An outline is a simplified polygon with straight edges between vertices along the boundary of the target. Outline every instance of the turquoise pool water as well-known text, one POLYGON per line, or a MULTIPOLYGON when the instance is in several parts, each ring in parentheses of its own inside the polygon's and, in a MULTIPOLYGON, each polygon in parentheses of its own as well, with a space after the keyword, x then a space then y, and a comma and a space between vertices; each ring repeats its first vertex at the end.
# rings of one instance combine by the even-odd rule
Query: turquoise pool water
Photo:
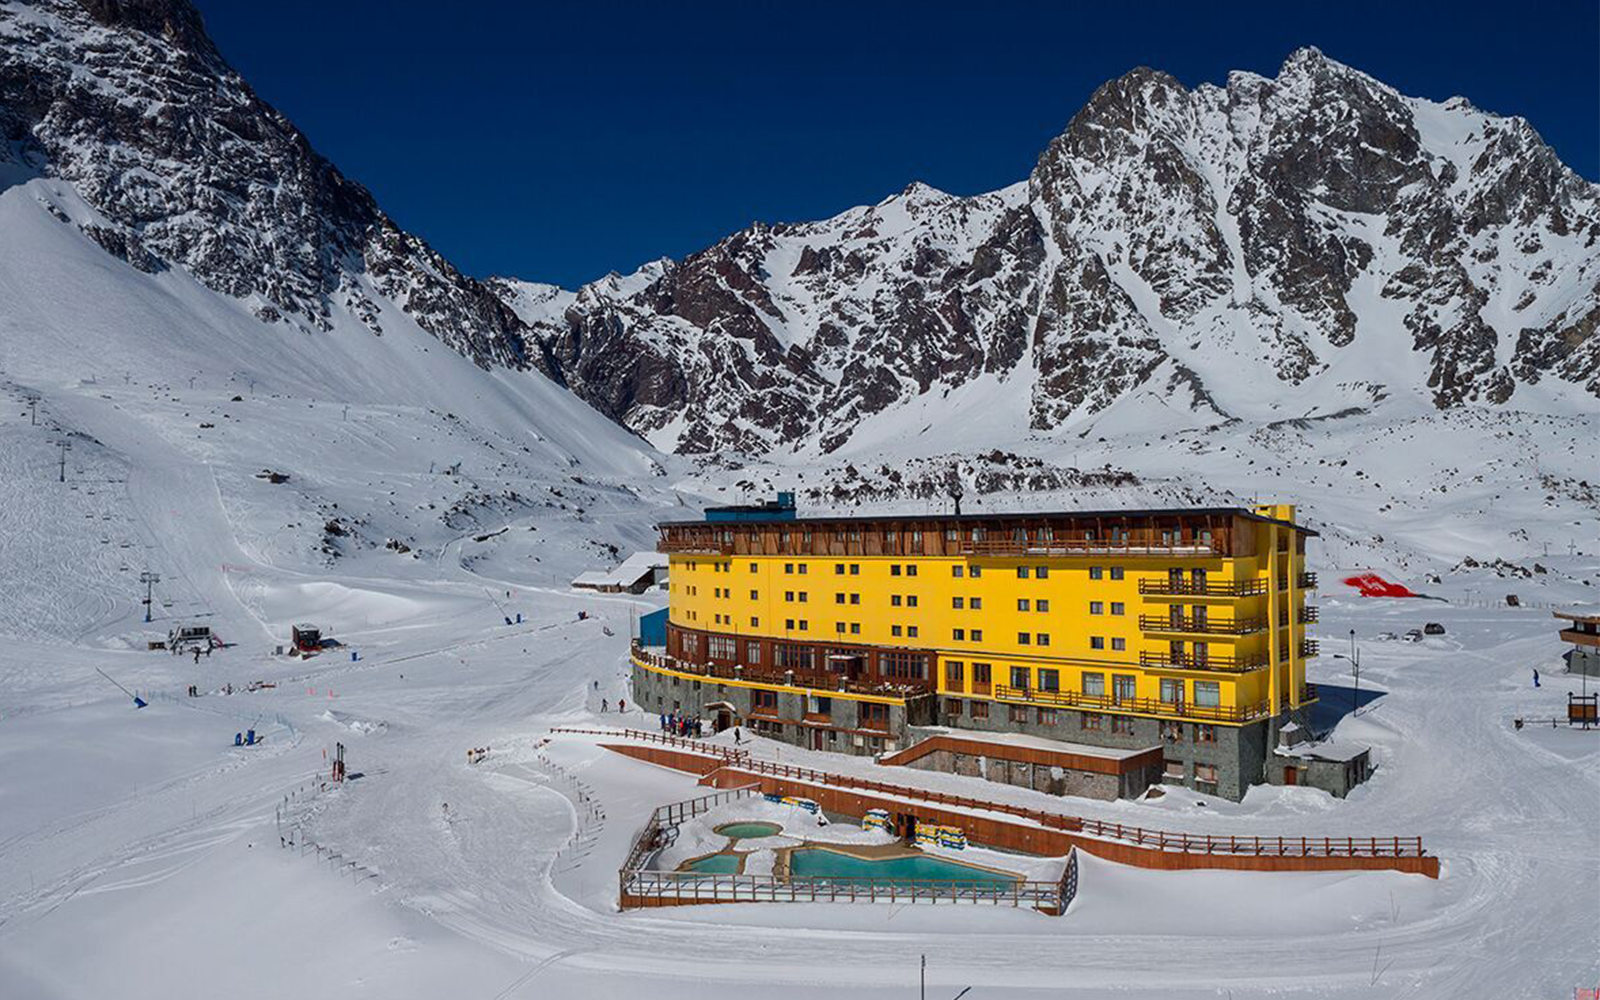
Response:
POLYGON ((716 833, 732 838, 757 838, 773 836, 781 832, 782 827, 775 823, 751 821, 724 824, 715 828, 716 833))
POLYGON ((683 870, 693 872, 708 874, 733 874, 739 871, 740 859, 737 855, 726 853, 719 853, 697 859, 689 863, 683 870))
POLYGON ((832 877, 844 879, 859 878, 885 879, 899 881, 935 879, 992 882, 999 886, 1021 881, 1019 877, 995 872, 927 855, 910 856, 885 859, 865 859, 823 848, 798 849, 790 853, 790 874, 797 876, 832 877))

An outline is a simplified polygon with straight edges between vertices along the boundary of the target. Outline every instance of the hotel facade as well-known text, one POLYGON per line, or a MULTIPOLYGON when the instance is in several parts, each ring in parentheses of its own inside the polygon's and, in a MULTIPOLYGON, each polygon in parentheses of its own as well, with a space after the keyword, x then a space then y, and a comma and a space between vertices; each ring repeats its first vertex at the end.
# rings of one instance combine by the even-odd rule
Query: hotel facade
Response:
POLYGON ((635 648, 631 662, 635 702, 645 709, 707 717, 719 728, 735 724, 813 750, 890 755, 936 735, 984 741, 980 754, 939 754, 951 769, 1063 792, 1077 789, 1074 760, 1114 775, 1113 794, 1135 795, 1156 781, 1235 798, 1267 778, 1278 729, 1292 720, 1305 727, 1315 692, 1305 681, 1305 662, 1318 652, 1305 627, 1318 619, 1304 549, 1315 533, 1296 524, 1293 506, 1041 513, 797 518, 791 502, 709 510, 705 520, 661 523, 658 548, 670 558, 670 600, 664 630, 635 648), (1008 733, 1036 759, 1023 778, 988 773, 1007 758, 1008 733))

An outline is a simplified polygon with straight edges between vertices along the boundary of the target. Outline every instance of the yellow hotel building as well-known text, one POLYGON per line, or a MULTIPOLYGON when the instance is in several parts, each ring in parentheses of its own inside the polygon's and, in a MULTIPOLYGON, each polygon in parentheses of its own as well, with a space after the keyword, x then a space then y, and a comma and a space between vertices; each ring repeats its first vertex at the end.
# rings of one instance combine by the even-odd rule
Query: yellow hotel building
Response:
POLYGON ((1305 633, 1317 610, 1306 602, 1317 581, 1305 568, 1305 542, 1316 533, 1296 524, 1293 506, 1041 513, 796 518, 791 502, 709 510, 705 520, 662 523, 658 548, 670 556, 670 599, 663 646, 636 648, 633 659, 634 700, 647 710, 707 717, 719 728, 735 724, 808 748, 855 753, 893 752, 936 732, 970 733, 1000 747, 1011 733, 1029 746, 1064 746, 1056 759, 1159 749, 1159 779, 1234 798, 1263 780, 1279 726, 1304 719, 1315 692, 1305 683, 1305 663, 1318 649, 1305 633))

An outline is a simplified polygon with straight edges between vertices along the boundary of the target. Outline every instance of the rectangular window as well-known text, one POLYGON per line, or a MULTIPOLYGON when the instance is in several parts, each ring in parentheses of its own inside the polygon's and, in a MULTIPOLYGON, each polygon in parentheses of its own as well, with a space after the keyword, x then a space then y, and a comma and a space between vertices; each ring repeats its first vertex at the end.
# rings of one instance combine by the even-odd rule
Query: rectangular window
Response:
POLYGON ((1126 638, 1114 637, 1111 640, 1111 648, 1116 651, 1126 651, 1126 638))
POLYGON ((1114 734, 1131 736, 1133 733, 1133 718, 1125 716, 1112 716, 1111 732, 1114 734))
POLYGON ((1030 603, 1029 599, 1023 598, 1017 599, 1017 607, 1019 611, 1025 612, 1030 610, 1030 603))
POLYGON ((1058 715, 1057 710, 1048 708, 1038 708, 1036 711, 1036 721, 1039 725, 1046 726, 1055 726, 1058 722, 1058 715))
POLYGON ((897 564, 891 564, 890 569, 890 575, 896 577, 901 576, 901 565, 897 564))
POLYGON ((1017 643, 1020 645, 1029 645, 1031 640, 1030 634, 1025 632, 1019 632, 1017 635, 1017 643))
POLYGON ((849 569, 850 575, 859 575, 860 571, 860 564, 850 564, 849 569))
POLYGON ((1081 679, 1082 693, 1087 696, 1101 698, 1105 697, 1105 674, 1098 672, 1084 672, 1081 679))
POLYGON ((1016 577, 1020 579, 1027 579, 1029 576, 1029 567, 1020 565, 1016 567, 1016 577))
POLYGON ((749 569, 751 573, 755 573, 759 572, 757 563, 753 562, 749 564, 749 569))
POLYGON ((784 567, 784 573, 792 575, 794 572, 794 563, 786 563, 784 567))
POLYGON ((845 564, 837 563, 834 566, 835 575, 844 575, 846 570, 845 564))
POLYGON ((950 698, 945 700, 945 707, 946 715, 950 717, 960 717, 962 714, 962 699, 950 698))
POLYGON ((972 610, 982 610, 982 597, 971 597, 968 602, 968 607, 972 610))
POLYGON ((1092 636, 1090 639, 1090 648, 1093 650, 1103 650, 1105 647, 1105 638, 1100 636, 1092 636))
POLYGON ((980 566, 970 566, 968 569, 968 574, 970 577, 975 579, 981 577, 982 571, 980 566))
POLYGON ((986 720, 989 716, 989 702, 974 700, 971 704, 971 717, 976 720, 981 719, 986 720))
POLYGON ((808 631, 808 620, 803 619, 799 621, 799 631, 808 631))
POLYGON ((908 564, 906 567, 906 575, 913 577, 918 575, 917 569, 919 568, 914 564, 908 564))
POLYGON ((907 626, 907 637, 918 637, 919 633, 918 626, 907 626))
POLYGON ((785 602, 795 602, 795 591, 785 591, 785 602))
POLYGON ((897 637, 901 636, 902 632, 902 629, 900 625, 891 625, 891 635, 897 637))
POLYGON ((761 646, 759 642, 755 641, 750 641, 746 643, 746 659, 748 663, 757 664, 761 663, 761 646))
POLYGON ((1114 566, 1110 568, 1110 578, 1113 580, 1124 580, 1124 568, 1120 566, 1114 566))
POLYGON ((1036 612, 1049 612, 1049 601, 1046 599, 1039 599, 1034 602, 1034 608, 1036 612))
POLYGON ((758 689, 753 692, 754 707, 758 710, 765 709, 775 712, 778 702, 778 696, 777 691, 758 689))
POLYGON ((898 679, 910 679, 921 680, 927 678, 927 656, 922 653, 896 652, 883 652, 879 654, 880 669, 885 676, 898 679))
POLYGON ((1013 666, 1010 671, 1010 675, 1011 687, 1024 691, 1028 689, 1030 685, 1030 669, 1026 667, 1013 666))
POLYGON ((1035 567, 1034 574, 1037 579, 1047 579, 1049 576, 1049 568, 1046 566, 1035 567))
POLYGON ((801 603, 808 603, 808 592, 798 592, 798 601, 801 603))
POLYGON ((956 565, 952 565, 952 576, 955 578, 962 578, 964 575, 964 567, 958 564, 956 565))
POLYGON ((1216 765, 1196 763, 1195 768, 1195 780, 1194 784, 1195 790, 1205 794, 1216 794, 1218 789, 1216 765))
POLYGON ((808 571, 808 564, 799 564, 797 571, 799 575, 807 575, 808 571))
POLYGON ((891 606, 898 607, 902 605, 902 599, 901 595, 896 594, 891 596, 891 606))
POLYGON ((1183 702, 1184 689, 1184 683, 1183 679, 1162 678, 1159 685, 1161 702, 1179 704, 1183 702))
POLYGON ((845 594, 841 592, 837 592, 835 596, 836 604, 844 604, 846 599, 845 594))
POLYGON ((1177 742, 1181 740, 1183 735, 1183 726, 1181 722, 1171 721, 1162 721, 1160 724, 1160 731, 1162 738, 1169 742, 1177 742))
POLYGON ((737 657, 735 640, 731 637, 711 636, 708 640, 708 656, 714 659, 733 660, 737 657))
POLYGON ((1194 681, 1194 704, 1203 705, 1207 708, 1216 708, 1222 704, 1222 687, 1215 681, 1194 681))
POLYGON ((989 664, 985 663, 974 663, 972 666, 972 683, 977 684, 989 684, 989 664))
POLYGON ((952 689, 959 690, 964 687, 964 664, 960 661, 945 661, 945 676, 946 686, 952 689))
POLYGON ((1208 724, 1197 724, 1195 727, 1195 741, 1202 743, 1214 743, 1217 741, 1216 726, 1208 724))
POLYGON ((1085 730, 1096 731, 1101 730, 1103 725, 1103 717, 1100 713, 1082 713, 1080 716, 1080 722, 1081 728, 1085 730))
POLYGON ((1010 705, 1008 708, 1008 722, 1015 724, 1021 724, 1028 722, 1028 710, 1026 706, 1010 705))
POLYGON ((813 694, 808 696, 807 701, 807 711, 812 714, 827 715, 831 715, 831 698, 813 694))
POLYGON ((860 593, 850 593, 850 603, 853 605, 860 605, 860 593))
POLYGON ((1136 677, 1132 675, 1113 675, 1113 699, 1118 703, 1132 701, 1136 696, 1136 677))
POLYGON ((908 607, 918 607, 918 599, 916 595, 906 595, 906 603, 908 607))
POLYGON ((1089 566, 1089 578, 1092 580, 1098 580, 1102 579, 1103 573, 1103 568, 1099 566, 1089 566))
POLYGON ((1050 635, 1047 633, 1037 633, 1035 636, 1035 641, 1036 645, 1046 647, 1051 645, 1050 635))
POLYGON ((1164 763, 1164 776, 1165 781, 1183 782, 1186 775, 1185 764, 1180 760, 1167 759, 1164 763))
POLYGON ((1111 602, 1111 614, 1119 616, 1125 614, 1125 606, 1124 602, 1111 602))
POLYGON ((861 627, 859 623, 852 623, 850 630, 852 634, 860 634, 861 630, 861 627))
POLYGON ((965 630, 960 628, 956 628, 952 630, 952 637, 954 641, 963 641, 965 638, 965 630))
POLYGON ((969 639, 974 642, 979 642, 983 641, 983 631, 980 629, 974 629, 969 632, 969 639))
POLYGON ((776 643, 775 648, 774 665, 785 670, 814 670, 814 652, 812 646, 787 643, 776 643))
POLYGON ((1089 613, 1092 615, 1102 615, 1104 612, 1104 604, 1100 601, 1091 601, 1089 605, 1089 613))
POLYGON ((1049 692, 1059 692, 1059 670, 1050 668, 1040 668, 1038 672, 1039 690, 1049 692))

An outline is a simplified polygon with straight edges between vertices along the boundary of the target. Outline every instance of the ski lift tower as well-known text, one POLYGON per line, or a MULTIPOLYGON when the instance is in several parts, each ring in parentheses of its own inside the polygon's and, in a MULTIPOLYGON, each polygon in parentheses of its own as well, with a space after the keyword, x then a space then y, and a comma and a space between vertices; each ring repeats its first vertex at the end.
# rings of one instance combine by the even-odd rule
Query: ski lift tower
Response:
POLYGON ((65 483, 65 470, 66 454, 73 447, 69 440, 63 439, 57 442, 57 446, 60 450, 59 459, 59 469, 58 482, 65 483))
POLYGON ((150 571, 142 571, 138 580, 146 586, 146 593, 143 603, 145 607, 144 621, 148 623, 152 621, 153 595, 153 584, 161 581, 159 575, 150 571))

